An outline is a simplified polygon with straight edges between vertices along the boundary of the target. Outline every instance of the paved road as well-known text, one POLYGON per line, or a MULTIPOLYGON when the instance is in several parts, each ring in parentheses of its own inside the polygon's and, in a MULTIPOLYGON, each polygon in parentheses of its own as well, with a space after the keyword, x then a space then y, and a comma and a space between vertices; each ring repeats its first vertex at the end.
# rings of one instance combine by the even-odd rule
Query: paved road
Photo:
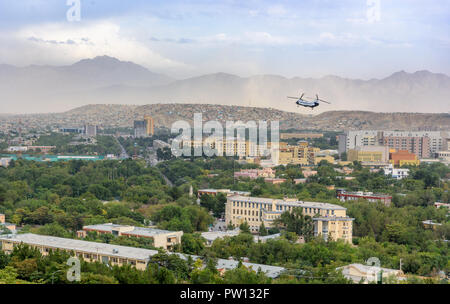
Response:
POLYGON ((130 157, 123 146, 122 145, 116 136, 114 136, 114 137, 119 145, 121 149, 121 151, 120 158, 125 159, 131 158, 130 157))

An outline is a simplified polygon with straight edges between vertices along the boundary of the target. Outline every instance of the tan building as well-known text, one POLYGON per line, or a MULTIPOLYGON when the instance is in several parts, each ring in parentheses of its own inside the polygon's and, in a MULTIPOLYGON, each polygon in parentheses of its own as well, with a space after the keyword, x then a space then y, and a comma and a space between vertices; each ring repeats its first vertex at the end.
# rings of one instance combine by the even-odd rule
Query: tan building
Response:
POLYGON ((314 236, 321 236, 326 240, 331 239, 335 240, 340 239, 344 239, 347 243, 352 243, 352 224, 353 218, 349 218, 346 214, 346 208, 336 205, 318 202, 308 202, 293 200, 281 200, 266 198, 235 196, 229 196, 227 200, 225 215, 226 224, 230 224, 237 226, 245 222, 247 222, 252 232, 257 232, 262 222, 267 227, 274 227, 274 220, 278 218, 283 212, 287 211, 291 212, 294 208, 299 207, 303 208, 303 214, 313 217, 314 227, 314 236))
POLYGON ((4 227, 5 228, 11 231, 17 230, 16 229, 16 225, 11 223, 7 223, 6 220, 6 218, 4 214, 0 214, 0 228, 4 227))
POLYGON ((146 115, 144 116, 144 120, 146 123, 146 135, 149 136, 153 136, 154 134, 154 121, 152 117, 148 115, 146 115))
POLYGON ((172 231, 150 228, 139 227, 124 225, 120 225, 109 223, 102 224, 85 226, 82 228, 84 229, 77 232, 77 237, 85 237, 88 232, 92 231, 101 234, 112 234, 116 236, 122 236, 152 239, 155 247, 163 248, 167 250, 172 249, 174 245, 181 243, 182 231, 172 231))
POLYGON ((320 133, 280 133, 280 139, 289 139, 293 138, 304 139, 309 139, 322 138, 324 134, 320 133))
POLYGON ((287 146, 289 145, 281 146, 280 144, 279 152, 278 163, 282 165, 292 164, 305 166, 310 165, 314 165, 315 163, 316 154, 318 154, 320 150, 319 148, 309 146, 307 141, 300 141, 297 146, 287 146))
POLYGON ((389 159, 389 148, 386 146, 374 146, 370 145, 368 146, 363 146, 357 147, 348 151, 347 159, 352 162, 357 161, 365 163, 387 163, 389 159))
POLYGON ((192 148, 190 149, 201 148, 207 148, 212 151, 216 151, 216 155, 231 156, 250 157, 263 156, 270 155, 271 147, 276 147, 276 145, 269 142, 265 145, 259 145, 249 141, 239 138, 234 138, 212 137, 208 137, 200 140, 191 139, 187 138, 182 139, 180 149, 187 146, 192 148))

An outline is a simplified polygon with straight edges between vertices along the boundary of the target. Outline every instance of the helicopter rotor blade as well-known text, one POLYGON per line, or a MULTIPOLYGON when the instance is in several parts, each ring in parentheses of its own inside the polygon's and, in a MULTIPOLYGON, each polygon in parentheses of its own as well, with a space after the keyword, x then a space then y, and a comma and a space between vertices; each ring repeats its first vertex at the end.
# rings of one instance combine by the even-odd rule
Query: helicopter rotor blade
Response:
POLYGON ((297 99, 297 100, 301 98, 297 97, 287 96, 287 98, 296 99, 297 99))
POLYGON ((318 101, 327 103, 328 104, 332 104, 330 102, 320 99, 318 99, 318 101))

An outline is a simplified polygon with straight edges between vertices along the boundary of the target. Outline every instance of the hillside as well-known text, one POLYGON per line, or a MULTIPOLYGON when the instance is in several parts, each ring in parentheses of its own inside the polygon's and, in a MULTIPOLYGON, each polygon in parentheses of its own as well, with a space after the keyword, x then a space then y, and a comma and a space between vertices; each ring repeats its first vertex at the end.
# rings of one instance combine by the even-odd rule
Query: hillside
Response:
POLYGON ((419 129, 436 130, 450 130, 450 114, 446 113, 439 114, 421 113, 381 113, 358 111, 330 111, 315 115, 307 115, 266 108, 197 104, 154 104, 141 106, 133 105, 90 105, 81 107, 62 113, 5 116, 0 118, 1 122, 16 122, 20 119, 24 125, 42 124, 44 120, 48 125, 61 126, 79 126, 85 123, 97 124, 102 127, 132 127, 134 120, 142 119, 145 113, 154 117, 156 126, 171 127, 172 123, 178 120, 184 120, 192 123, 193 113, 202 113, 203 121, 216 120, 223 122, 228 121, 258 121, 262 119, 269 121, 279 120, 281 129, 326 130, 388 129, 403 130, 419 129))

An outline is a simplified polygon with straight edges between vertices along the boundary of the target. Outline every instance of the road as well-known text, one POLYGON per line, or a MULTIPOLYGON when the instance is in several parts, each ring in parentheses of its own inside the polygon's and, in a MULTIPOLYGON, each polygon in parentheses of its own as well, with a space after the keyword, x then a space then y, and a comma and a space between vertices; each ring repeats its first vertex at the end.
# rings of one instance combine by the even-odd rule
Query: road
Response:
POLYGON ((116 136, 114 136, 114 137, 119 145, 121 149, 121 153, 119 157, 122 159, 126 159, 130 158, 130 157, 123 146, 122 145, 116 136))

